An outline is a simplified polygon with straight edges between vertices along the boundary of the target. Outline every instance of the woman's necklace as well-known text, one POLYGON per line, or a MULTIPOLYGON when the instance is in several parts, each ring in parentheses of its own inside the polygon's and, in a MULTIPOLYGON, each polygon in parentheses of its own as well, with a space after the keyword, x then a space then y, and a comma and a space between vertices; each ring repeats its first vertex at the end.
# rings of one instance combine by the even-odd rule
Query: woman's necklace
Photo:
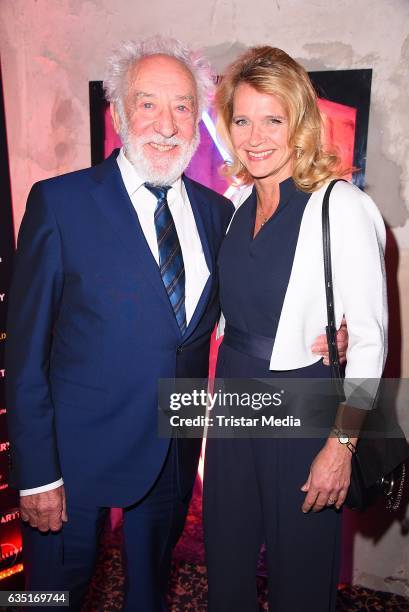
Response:
POLYGON ((273 210, 269 213, 271 214, 266 214, 262 204, 260 200, 257 200, 257 210, 261 219, 261 221, 260 228, 264 226, 272 215, 274 211, 273 210))
POLYGON ((260 227, 263 227, 268 220, 269 217, 266 215, 260 201, 258 203, 258 211, 261 218, 261 222, 260 227))

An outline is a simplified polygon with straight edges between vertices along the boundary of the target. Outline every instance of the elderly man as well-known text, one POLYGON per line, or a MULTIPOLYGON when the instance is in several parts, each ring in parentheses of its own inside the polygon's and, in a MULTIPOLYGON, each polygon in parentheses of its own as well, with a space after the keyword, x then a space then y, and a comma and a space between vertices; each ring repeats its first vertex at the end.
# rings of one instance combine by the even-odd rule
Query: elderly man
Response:
POLYGON ((211 84, 207 65, 176 41, 155 38, 138 44, 126 43, 111 60, 105 85, 115 127, 124 145, 99 166, 37 183, 31 190, 19 237, 14 279, 10 297, 7 356, 9 424, 13 453, 13 479, 21 491, 21 518, 28 523, 23 530, 27 589, 69 589, 72 609, 79 609, 94 567, 98 538, 109 507, 123 507, 127 584, 125 610, 152 612, 165 609, 164 599, 172 549, 181 534, 197 468, 200 440, 161 440, 157 434, 157 383, 160 378, 207 376, 210 335, 218 315, 216 257, 234 208, 228 200, 182 175, 198 144, 198 124, 211 84))
POLYGON ((98 536, 108 507, 123 507, 127 577, 126 610, 146 612, 164 609, 163 599, 172 550, 182 530, 195 475, 200 447, 200 440, 171 442, 157 437, 157 385, 159 377, 205 377, 207 373, 210 335, 218 315, 216 256, 233 210, 230 201, 181 175, 198 145, 198 124, 211 84, 207 65, 178 42, 156 38, 139 44, 127 43, 111 59, 105 84, 115 127, 125 145, 99 166, 41 182, 32 187, 20 233, 14 279, 10 297, 8 333, 8 399, 14 482, 21 490, 21 517, 32 525, 23 530, 28 589, 70 589, 72 609, 79 608, 93 569, 98 536))

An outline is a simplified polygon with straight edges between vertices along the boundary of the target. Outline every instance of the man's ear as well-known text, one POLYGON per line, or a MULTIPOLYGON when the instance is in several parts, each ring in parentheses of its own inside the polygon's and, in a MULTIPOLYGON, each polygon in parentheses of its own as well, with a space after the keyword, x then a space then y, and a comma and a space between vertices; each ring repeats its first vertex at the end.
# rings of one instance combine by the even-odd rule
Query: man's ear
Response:
POLYGON ((115 130, 115 131, 119 136, 121 126, 120 117, 115 104, 111 102, 110 105, 110 113, 112 118, 113 126, 115 130))

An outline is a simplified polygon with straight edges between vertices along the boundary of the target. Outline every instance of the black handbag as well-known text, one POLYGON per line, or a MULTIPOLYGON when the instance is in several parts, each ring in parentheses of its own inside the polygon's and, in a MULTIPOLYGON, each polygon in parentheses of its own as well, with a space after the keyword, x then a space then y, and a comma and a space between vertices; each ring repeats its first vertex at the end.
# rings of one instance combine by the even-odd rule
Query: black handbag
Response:
MULTIPOLYGON (((378 405, 367 414, 358 442, 356 450, 352 456, 352 466, 351 480, 345 504, 350 509, 363 510, 382 496, 386 499, 386 505, 389 510, 395 511, 399 508, 404 491, 406 476, 406 468, 405 463, 409 456, 409 445, 400 427, 395 424, 393 437, 381 437, 370 435, 365 436, 365 432, 373 432, 377 427, 370 423, 379 415, 378 405)), ((334 383, 337 396, 341 402, 345 400, 337 347, 332 276, 329 215, 329 199, 332 189, 337 181, 343 179, 336 179, 329 183, 324 196, 322 208, 322 227, 325 283, 327 310, 327 324, 326 331, 328 343, 331 374, 334 383)), ((380 401, 378 396, 374 402, 380 401)))

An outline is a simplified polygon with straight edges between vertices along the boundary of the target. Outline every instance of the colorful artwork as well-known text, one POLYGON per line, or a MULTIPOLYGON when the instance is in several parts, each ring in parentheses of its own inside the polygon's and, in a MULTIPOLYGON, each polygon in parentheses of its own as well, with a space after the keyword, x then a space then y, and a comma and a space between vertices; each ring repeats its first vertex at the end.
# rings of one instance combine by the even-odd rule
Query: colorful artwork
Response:
POLYGON ((7 299, 11 275, 14 246, 14 234, 7 143, 1 76, 0 71, 0 234, 0 580, 22 570, 21 559, 21 551, 22 547, 18 509, 18 493, 9 487, 8 477, 9 457, 9 446, 6 422, 5 390, 6 372, 4 361, 4 348, 7 335, 6 330, 7 299))

